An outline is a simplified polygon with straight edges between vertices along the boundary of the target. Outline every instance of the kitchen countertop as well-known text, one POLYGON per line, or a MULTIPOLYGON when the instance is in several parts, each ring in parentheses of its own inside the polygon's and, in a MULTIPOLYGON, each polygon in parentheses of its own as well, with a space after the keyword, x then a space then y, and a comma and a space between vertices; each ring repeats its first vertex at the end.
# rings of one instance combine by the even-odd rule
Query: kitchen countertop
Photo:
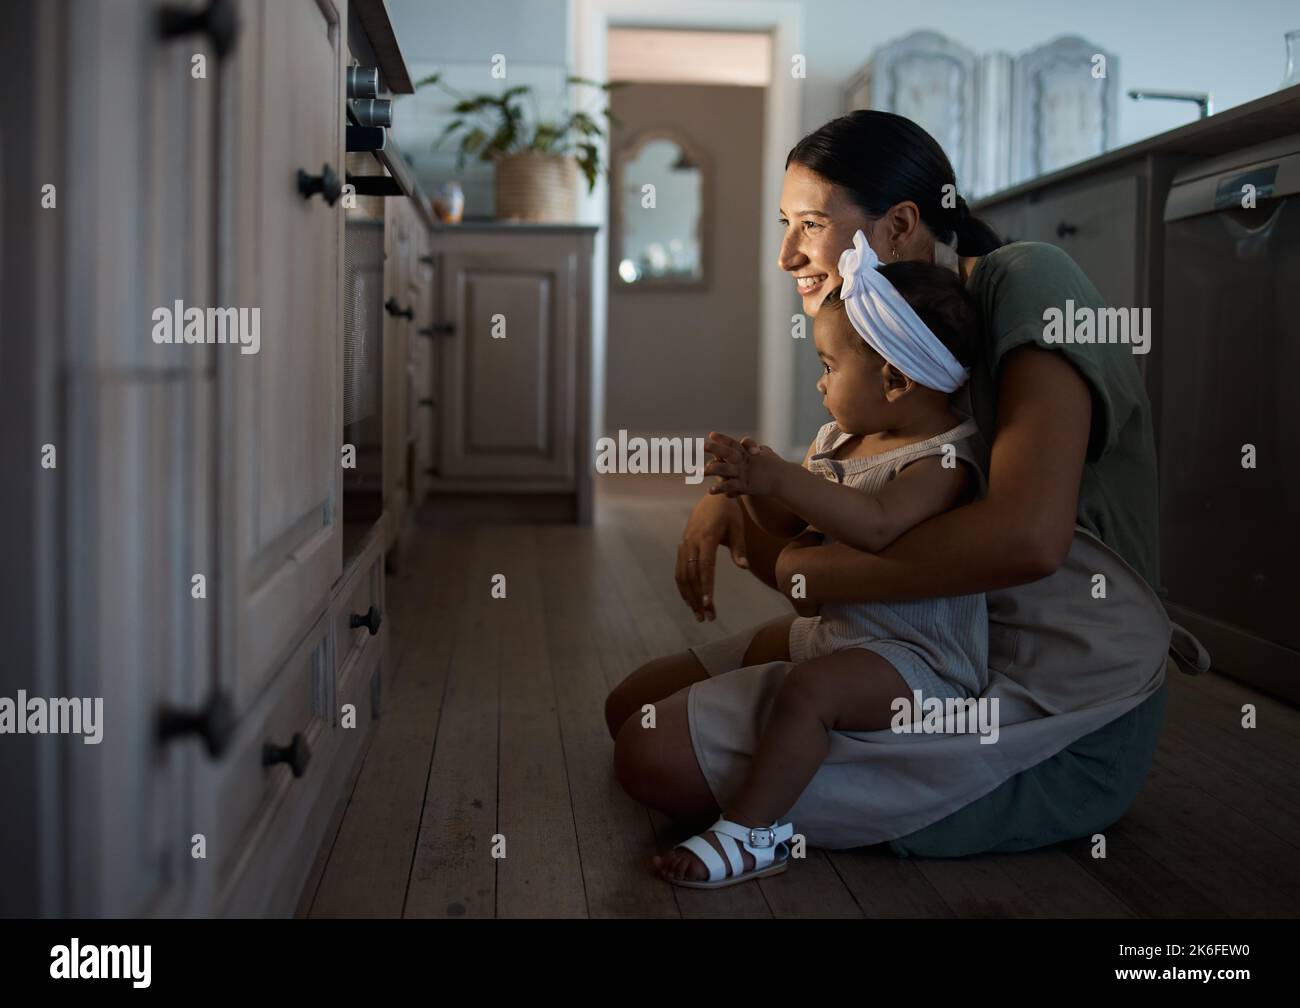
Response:
POLYGON ((1188 155, 1211 156, 1261 143, 1300 130, 1300 85, 1295 85, 1172 130, 1108 151, 1089 159, 1036 177, 983 197, 971 204, 972 211, 987 208, 1049 186, 1149 155, 1188 155))

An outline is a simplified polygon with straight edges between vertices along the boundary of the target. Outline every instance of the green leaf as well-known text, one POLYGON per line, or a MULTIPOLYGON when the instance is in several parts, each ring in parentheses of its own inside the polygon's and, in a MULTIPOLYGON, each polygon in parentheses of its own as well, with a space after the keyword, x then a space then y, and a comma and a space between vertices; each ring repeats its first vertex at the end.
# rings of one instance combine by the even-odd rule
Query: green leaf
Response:
POLYGON ((438 84, 441 80, 441 72, 436 72, 414 83, 415 88, 438 84))

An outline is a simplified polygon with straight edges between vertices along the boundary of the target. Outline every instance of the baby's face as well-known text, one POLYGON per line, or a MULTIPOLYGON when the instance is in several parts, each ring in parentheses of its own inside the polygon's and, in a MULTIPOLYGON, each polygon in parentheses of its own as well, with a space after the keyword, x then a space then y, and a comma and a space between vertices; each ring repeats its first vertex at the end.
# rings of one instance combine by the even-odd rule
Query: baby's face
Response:
POLYGON ((887 363, 862 340, 842 308, 819 311, 814 323, 814 339, 824 372, 816 385, 823 396, 823 404, 842 430, 851 434, 870 434, 887 428, 887 363))

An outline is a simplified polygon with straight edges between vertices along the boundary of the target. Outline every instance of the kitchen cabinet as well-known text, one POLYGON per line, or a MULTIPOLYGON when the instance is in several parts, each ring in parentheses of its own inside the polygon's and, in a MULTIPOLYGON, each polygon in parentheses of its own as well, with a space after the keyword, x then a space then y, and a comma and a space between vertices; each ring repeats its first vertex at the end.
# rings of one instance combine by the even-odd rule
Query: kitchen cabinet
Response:
POLYGON ((590 324, 589 313, 592 228, 582 227, 500 225, 438 229, 434 233, 438 297, 432 360, 439 379, 435 390, 437 438, 430 492, 444 503, 457 496, 548 499, 557 517, 589 522, 593 450, 590 428, 590 324))
MULTIPOLYGON (((375 520, 343 551, 343 206, 333 199, 344 170, 344 65, 349 58, 348 0, 221 0, 211 5, 71 0, 16 16, 2 44, 42 97, 4 111, 4 135, 42 138, 6 154, 3 220, 31 235, 31 264, 15 264, 4 282, 5 315, 31 332, 20 353, 4 357, 20 376, 23 452, 12 489, 30 545, 11 573, 33 590, 17 667, 4 662, 5 695, 101 698, 103 741, 88 746, 78 737, 2 738, 5 810, 11 824, 0 852, 18 880, 0 887, 4 915, 187 916, 290 914, 383 699, 387 638, 383 577, 388 521, 375 520), (202 342, 159 342, 154 324, 177 305, 199 310, 202 342), (257 343, 215 342, 210 320, 228 308, 240 313, 257 343), (57 467, 43 470, 30 464, 44 442, 57 448, 57 467), (49 181, 58 203, 45 209, 30 198, 49 181), (213 11, 233 18, 160 17, 165 6, 175 15, 213 11), (194 76, 195 54, 206 57, 205 74, 194 76)), ((401 384, 410 381, 405 330, 397 330, 401 384)), ((408 300, 414 272, 406 271, 395 293, 408 300)), ((384 5, 357 0, 375 21, 384 5)), ((407 221, 408 245, 423 226, 407 221)))

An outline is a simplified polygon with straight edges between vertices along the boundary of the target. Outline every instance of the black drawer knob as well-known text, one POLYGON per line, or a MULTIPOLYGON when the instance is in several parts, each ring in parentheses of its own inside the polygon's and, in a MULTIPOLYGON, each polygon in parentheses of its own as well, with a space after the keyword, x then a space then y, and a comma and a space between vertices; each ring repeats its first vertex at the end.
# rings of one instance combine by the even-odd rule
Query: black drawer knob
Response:
POLYGON ((366 615, 351 614, 349 618, 349 626, 354 629, 364 627, 368 630, 370 636, 376 635, 379 631, 382 619, 380 612, 374 606, 370 606, 366 615))
POLYGON ((391 316, 405 318, 409 320, 414 318, 414 309, 409 306, 403 310, 397 301, 394 297, 390 297, 385 303, 384 308, 391 316))
POLYGON ((158 12, 158 24, 160 35, 167 40, 198 33, 207 35, 218 60, 222 60, 233 50, 239 29, 239 22, 232 0, 211 0, 206 7, 197 11, 172 5, 163 5, 158 12))
POLYGON ((1078 230, 1077 226, 1062 221, 1057 224, 1056 232, 1057 236, 1061 238, 1076 234, 1078 230))
POLYGON ((323 165, 321 174, 314 176, 300 169, 297 176, 298 192, 305 198, 309 198, 315 194, 320 193, 329 206, 333 206, 341 195, 342 185, 338 176, 328 163, 323 165))
POLYGON ((188 735, 197 735, 203 740, 209 756, 216 759, 224 752, 234 731, 235 721, 233 706, 228 696, 219 692, 213 692, 204 707, 196 711, 165 707, 160 711, 158 721, 158 739, 163 742, 188 735))
POLYGON ((294 777, 302 777, 311 758, 311 752, 302 733, 295 733, 289 745, 280 747, 270 743, 264 743, 262 761, 263 767, 270 767, 282 763, 288 765, 294 777))

